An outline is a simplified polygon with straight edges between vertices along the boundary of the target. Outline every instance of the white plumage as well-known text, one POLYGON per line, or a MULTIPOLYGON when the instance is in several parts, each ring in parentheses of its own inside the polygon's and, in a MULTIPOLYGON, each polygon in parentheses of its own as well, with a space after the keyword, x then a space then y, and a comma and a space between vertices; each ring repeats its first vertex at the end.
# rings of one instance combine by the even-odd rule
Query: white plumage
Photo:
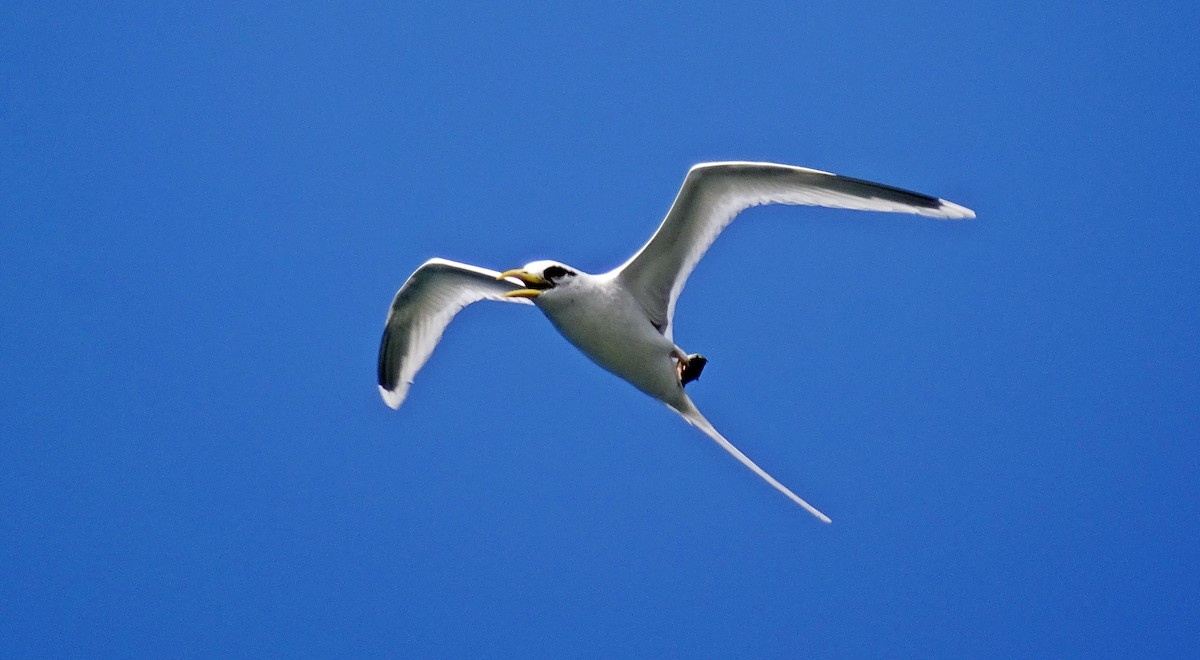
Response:
POLYGON ((706 360, 682 350, 673 343, 673 318, 676 302, 690 273, 722 230, 743 210, 751 206, 778 203, 914 214, 943 219, 975 218, 973 210, 934 197, 812 169, 767 163, 724 162, 695 165, 689 172, 667 216, 647 244, 625 263, 607 274, 591 275, 555 261, 540 261, 504 273, 441 259, 430 259, 412 274, 395 296, 380 345, 378 381, 383 400, 393 409, 400 406, 417 371, 424 365, 453 316, 467 305, 484 299, 537 304, 562 335, 595 362, 670 407, 782 493, 826 523, 825 516, 763 470, 715 430, 686 395, 684 386, 699 376, 706 360))

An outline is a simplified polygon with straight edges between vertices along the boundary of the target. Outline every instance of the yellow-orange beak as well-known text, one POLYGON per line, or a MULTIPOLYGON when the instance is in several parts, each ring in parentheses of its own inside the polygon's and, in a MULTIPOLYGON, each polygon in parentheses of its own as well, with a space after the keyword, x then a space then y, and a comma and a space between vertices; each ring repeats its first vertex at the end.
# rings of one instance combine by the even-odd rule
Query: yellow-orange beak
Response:
POLYGON ((538 297, 543 291, 551 286, 551 283, 538 275, 521 269, 514 269, 503 272, 496 279, 503 280, 513 278, 517 279, 527 284, 530 288, 517 289, 503 294, 503 297, 520 297, 532 299, 538 297))

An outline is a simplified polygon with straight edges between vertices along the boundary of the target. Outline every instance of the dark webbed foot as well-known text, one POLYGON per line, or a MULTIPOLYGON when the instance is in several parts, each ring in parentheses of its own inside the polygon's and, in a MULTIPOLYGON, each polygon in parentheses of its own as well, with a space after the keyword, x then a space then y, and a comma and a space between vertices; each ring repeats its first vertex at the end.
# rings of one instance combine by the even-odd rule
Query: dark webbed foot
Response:
POLYGON ((698 380, 707 362, 706 358, 699 354, 693 354, 688 356, 687 362, 681 362, 680 373, 680 380, 681 386, 685 386, 694 381, 698 380))

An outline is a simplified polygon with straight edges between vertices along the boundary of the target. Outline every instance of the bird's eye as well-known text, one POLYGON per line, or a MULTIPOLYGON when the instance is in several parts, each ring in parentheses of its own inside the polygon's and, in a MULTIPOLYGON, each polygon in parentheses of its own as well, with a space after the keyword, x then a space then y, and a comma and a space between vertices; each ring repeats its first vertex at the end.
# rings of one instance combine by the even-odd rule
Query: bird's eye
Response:
POLYGON ((567 270, 560 266, 554 265, 545 269, 543 276, 546 279, 552 281, 565 276, 569 273, 567 270))

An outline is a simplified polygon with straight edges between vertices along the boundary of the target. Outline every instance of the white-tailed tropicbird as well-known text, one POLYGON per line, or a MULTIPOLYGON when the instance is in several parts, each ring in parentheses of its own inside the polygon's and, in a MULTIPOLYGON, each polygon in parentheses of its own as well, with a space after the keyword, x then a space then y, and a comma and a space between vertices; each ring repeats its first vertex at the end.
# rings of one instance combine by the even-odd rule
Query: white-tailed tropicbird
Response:
POLYGON ((724 438, 703 416, 684 392, 684 386, 698 378, 707 360, 701 356, 688 354, 673 343, 673 316, 677 299, 688 277, 719 233, 744 209, 758 205, 777 203, 914 214, 945 219, 974 219, 974 212, 952 202, 902 189, 807 168, 758 162, 701 163, 691 168, 673 204, 656 233, 632 258, 610 272, 592 275, 555 261, 536 261, 517 269, 500 272, 437 258, 428 260, 410 276, 394 297, 381 342, 377 379, 383 400, 392 408, 399 408, 417 371, 425 364, 451 319, 465 306, 484 299, 537 305, 564 337, 596 363, 672 409, 782 493, 827 524, 830 519, 780 483, 724 438))

